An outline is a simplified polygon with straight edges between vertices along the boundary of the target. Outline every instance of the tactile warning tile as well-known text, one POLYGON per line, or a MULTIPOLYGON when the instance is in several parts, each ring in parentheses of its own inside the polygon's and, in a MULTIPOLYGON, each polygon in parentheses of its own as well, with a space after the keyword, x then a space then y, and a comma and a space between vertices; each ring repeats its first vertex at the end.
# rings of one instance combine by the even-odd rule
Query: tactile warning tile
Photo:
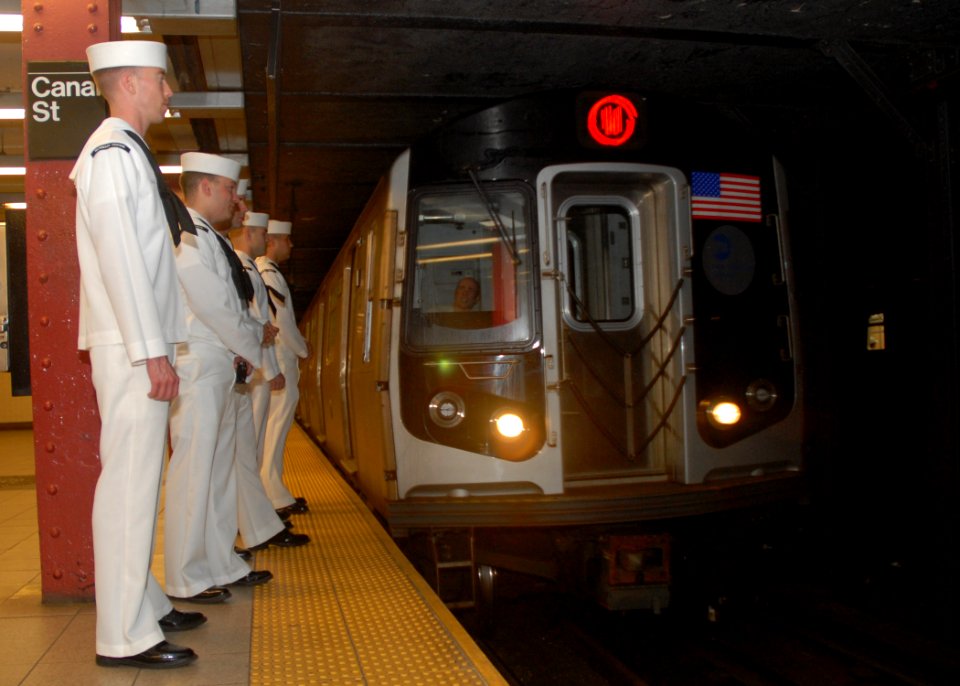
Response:
POLYGON ((506 683, 444 605, 412 567, 366 507, 300 429, 294 425, 287 440, 284 476, 293 493, 307 498, 311 512, 294 516, 295 531, 310 534, 312 543, 293 549, 270 548, 257 554, 256 567, 271 570, 275 578, 255 591, 251 654, 251 684, 269 686, 304 684, 358 684, 412 686, 439 684, 501 684, 506 683))

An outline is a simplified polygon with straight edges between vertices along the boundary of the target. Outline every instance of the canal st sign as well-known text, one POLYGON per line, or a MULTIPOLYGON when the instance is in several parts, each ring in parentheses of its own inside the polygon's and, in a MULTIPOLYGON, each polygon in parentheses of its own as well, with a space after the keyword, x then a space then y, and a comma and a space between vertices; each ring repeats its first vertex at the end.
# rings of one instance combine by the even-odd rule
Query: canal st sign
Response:
POLYGON ((104 118, 106 111, 106 104, 95 85, 86 61, 70 62, 31 62, 27 64, 28 98, 29 109, 26 114, 28 141, 28 156, 30 160, 55 159, 72 159, 77 157, 88 137, 104 118))

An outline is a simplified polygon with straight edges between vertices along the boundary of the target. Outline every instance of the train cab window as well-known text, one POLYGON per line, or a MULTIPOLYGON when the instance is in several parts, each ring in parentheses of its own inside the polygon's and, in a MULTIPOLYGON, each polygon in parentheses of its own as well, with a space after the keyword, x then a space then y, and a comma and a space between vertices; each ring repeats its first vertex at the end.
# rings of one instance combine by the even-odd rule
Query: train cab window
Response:
POLYGON ((636 291, 633 216, 625 206, 587 203, 582 204, 570 203, 563 211, 567 251, 565 273, 568 288, 567 293, 566 317, 575 328, 588 328, 591 322, 613 328, 632 321, 636 317, 638 299, 636 291))
POLYGON ((422 192, 412 204, 411 239, 411 269, 406 290, 404 338, 407 345, 415 348, 484 347, 494 344, 524 346, 534 339, 534 327, 532 313, 533 294, 530 207, 528 196, 522 189, 491 185, 485 188, 486 200, 473 188, 442 192, 422 192))

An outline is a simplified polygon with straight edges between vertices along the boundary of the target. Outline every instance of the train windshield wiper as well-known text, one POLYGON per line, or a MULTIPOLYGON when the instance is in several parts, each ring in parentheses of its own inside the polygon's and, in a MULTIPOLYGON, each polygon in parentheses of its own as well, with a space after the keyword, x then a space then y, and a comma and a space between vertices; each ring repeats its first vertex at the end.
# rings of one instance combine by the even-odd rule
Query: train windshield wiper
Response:
POLYGON ((501 243, 505 246, 509 253, 512 261, 515 266, 520 264, 520 260, 516 247, 515 239, 508 236, 504 226, 497 211, 485 190, 483 188, 473 169, 468 169, 468 174, 484 204, 490 217, 497 229, 501 243))

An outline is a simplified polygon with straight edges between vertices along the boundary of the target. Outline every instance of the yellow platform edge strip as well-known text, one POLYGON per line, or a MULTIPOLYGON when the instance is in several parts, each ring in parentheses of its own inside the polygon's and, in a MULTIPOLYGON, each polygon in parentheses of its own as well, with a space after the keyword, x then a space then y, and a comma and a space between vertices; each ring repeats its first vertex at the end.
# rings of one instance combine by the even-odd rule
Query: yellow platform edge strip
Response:
POLYGON ((255 590, 253 607, 250 683, 259 686, 302 684, 395 684, 402 686, 441 684, 503 684, 507 683, 445 605, 398 548, 379 522, 300 427, 293 425, 285 452, 285 480, 294 494, 305 496, 311 512, 293 517, 296 532, 309 534, 313 542, 300 548, 280 549, 273 547, 258 553, 254 567, 271 569, 275 579, 255 590))

